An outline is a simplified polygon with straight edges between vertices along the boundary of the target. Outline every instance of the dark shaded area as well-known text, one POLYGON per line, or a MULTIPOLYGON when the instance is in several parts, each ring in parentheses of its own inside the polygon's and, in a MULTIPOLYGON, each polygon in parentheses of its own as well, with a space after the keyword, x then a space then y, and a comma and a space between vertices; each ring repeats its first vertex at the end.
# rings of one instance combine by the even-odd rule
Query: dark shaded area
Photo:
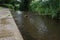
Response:
POLYGON ((28 11, 29 9, 30 4, 31 0, 21 0, 20 9, 20 11, 28 11))
POLYGON ((18 27, 21 32, 24 39, 25 40, 60 40, 60 20, 52 19, 51 17, 45 16, 39 15, 41 16, 37 15, 33 15, 35 14, 31 12, 23 12, 23 13, 18 15, 18 13, 12 13, 15 15, 13 15, 17 25, 18 25, 18 27), (27 14, 28 17, 26 17, 27 14))

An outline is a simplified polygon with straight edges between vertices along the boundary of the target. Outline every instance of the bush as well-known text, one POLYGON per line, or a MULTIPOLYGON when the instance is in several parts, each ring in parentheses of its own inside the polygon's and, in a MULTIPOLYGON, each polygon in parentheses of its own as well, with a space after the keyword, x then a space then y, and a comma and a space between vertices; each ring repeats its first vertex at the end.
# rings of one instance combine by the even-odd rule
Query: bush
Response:
POLYGON ((50 0, 48 1, 43 1, 45 2, 39 1, 33 1, 30 5, 30 10, 33 11, 40 13, 38 14, 50 15, 53 19, 55 17, 59 18, 60 16, 60 1, 58 0, 50 0))
POLYGON ((20 2, 16 0, 0 0, 0 6, 5 7, 10 9, 19 10, 19 9, 20 5, 19 7, 20 2), (18 6, 17 7, 17 5, 18 5, 18 6))

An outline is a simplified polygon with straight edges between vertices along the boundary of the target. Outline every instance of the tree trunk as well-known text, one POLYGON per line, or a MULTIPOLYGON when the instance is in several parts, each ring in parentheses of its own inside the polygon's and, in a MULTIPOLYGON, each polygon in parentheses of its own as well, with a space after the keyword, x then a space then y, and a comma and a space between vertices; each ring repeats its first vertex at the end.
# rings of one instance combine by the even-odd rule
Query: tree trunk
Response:
POLYGON ((28 11, 29 9, 29 7, 31 0, 21 0, 20 9, 22 11, 28 11))

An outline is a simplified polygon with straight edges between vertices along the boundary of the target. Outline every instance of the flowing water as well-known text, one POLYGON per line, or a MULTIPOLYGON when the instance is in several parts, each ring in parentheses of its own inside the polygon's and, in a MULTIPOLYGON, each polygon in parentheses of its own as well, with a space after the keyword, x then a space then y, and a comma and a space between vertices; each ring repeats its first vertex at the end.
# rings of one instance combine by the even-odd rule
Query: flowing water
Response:
POLYGON ((17 25, 18 25, 18 27, 21 32, 24 39, 25 40, 60 40, 60 20, 51 19, 51 18, 47 16, 43 16, 35 15, 34 13, 28 12, 21 12, 17 11, 19 12, 12 13, 17 25))

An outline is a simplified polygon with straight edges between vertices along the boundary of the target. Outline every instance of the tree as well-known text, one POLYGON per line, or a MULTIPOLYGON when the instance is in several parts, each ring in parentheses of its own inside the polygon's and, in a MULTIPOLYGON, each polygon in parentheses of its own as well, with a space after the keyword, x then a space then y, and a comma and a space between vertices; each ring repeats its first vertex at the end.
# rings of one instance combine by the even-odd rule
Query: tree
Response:
POLYGON ((0 0, 0 4, 9 4, 17 0, 0 0))
POLYGON ((20 9, 22 11, 28 11, 31 0, 21 0, 20 9))
POLYGON ((50 15, 53 19, 55 17, 59 18, 60 14, 60 0, 50 0, 44 1, 40 0, 42 1, 33 1, 30 6, 31 10, 38 12, 40 14, 50 15))

